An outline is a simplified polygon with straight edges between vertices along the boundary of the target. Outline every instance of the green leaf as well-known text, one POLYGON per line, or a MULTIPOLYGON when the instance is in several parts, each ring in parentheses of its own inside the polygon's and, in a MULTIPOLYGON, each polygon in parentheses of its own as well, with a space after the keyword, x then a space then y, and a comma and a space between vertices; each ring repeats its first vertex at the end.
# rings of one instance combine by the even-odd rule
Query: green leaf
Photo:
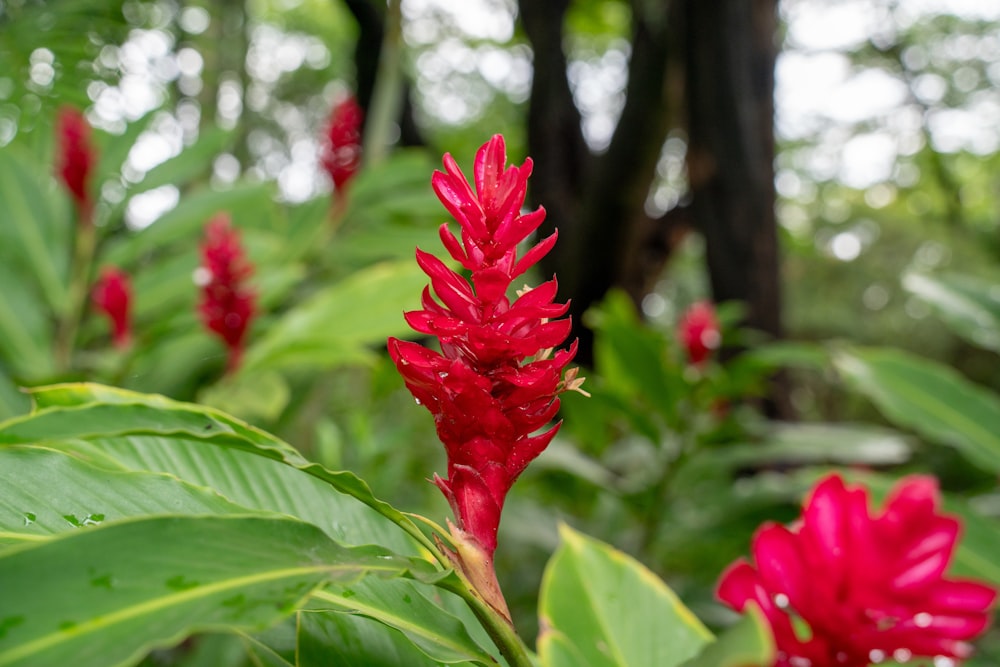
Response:
POLYGON ((0 447, 0 509, 0 542, 15 543, 36 540, 82 527, 132 517, 156 514, 245 514, 249 511, 204 488, 195 487, 167 475, 109 470, 87 463, 65 453, 37 447, 0 447))
POLYGON ((0 284, 3 288, 0 292, 0 358, 11 365, 11 370, 19 376, 28 380, 50 376, 54 368, 51 347, 54 329, 49 308, 33 286, 23 279, 23 271, 0 260, 0 284))
POLYGON ((329 366, 366 360, 371 356, 370 345, 384 346, 386 336, 406 334, 409 330, 402 311, 418 307, 421 287, 428 279, 413 261, 380 264, 358 272, 328 288, 321 290, 305 302, 289 311, 248 348, 243 368, 245 372, 262 368, 280 368, 292 366, 329 366))
POLYGON ((426 597, 418 586, 408 581, 383 582, 361 580, 347 589, 321 591, 316 594, 313 608, 322 604, 333 610, 354 612, 401 632, 406 638, 435 664, 440 663, 452 664, 469 661, 485 664, 493 664, 493 659, 471 637, 462 621, 443 610, 438 602, 433 602, 426 597))
POLYGON ((759 442, 734 442, 729 446, 701 453, 700 457, 707 458, 711 465, 745 466, 796 465, 824 463, 875 465, 899 465, 910 458, 910 444, 903 435, 892 429, 865 424, 837 423, 789 423, 773 421, 767 424, 759 442))
POLYGON ((609 546, 562 526, 559 531, 563 542, 548 564, 543 577, 539 613, 542 630, 538 641, 540 662, 545 667, 648 667, 673 667, 696 655, 713 637, 664 583, 640 563, 609 546))
POLYGON ((20 391, 16 384, 15 384, 2 368, 0 368, 0 420, 19 415, 27 412, 30 406, 30 402, 26 394, 20 391))
POLYGON ((738 623, 729 628, 710 644, 694 659, 684 663, 682 667, 763 667, 772 665, 774 661, 775 647, 773 635, 765 617, 756 605, 750 604, 747 612, 738 623))
POLYGON ((416 554, 415 545, 398 527, 366 505, 347 495, 333 491, 327 483, 295 468, 248 452, 220 447, 206 447, 203 443, 175 437, 134 435, 87 441, 78 440, 58 443, 54 445, 96 465, 119 469, 167 473, 194 485, 210 488, 237 504, 250 509, 278 512, 297 517, 321 528, 332 538, 340 543, 357 545, 376 543, 401 553, 416 554))
POLYGON ((834 365, 850 386, 870 399, 888 419, 915 432, 930 441, 955 447, 972 462, 988 471, 1000 472, 1000 399, 990 392, 971 383, 951 368, 896 350, 853 348, 834 353, 834 365))
POLYGON ((249 667, 247 660, 248 652, 243 635, 235 633, 205 633, 196 635, 176 647, 155 650, 140 663, 138 667, 160 667, 165 664, 175 667, 249 667))
MULTIPOLYGON (((307 521, 321 528, 336 541, 346 544, 378 544, 404 554, 417 554, 414 542, 388 520, 367 506, 346 495, 332 491, 328 484, 289 466, 237 450, 203 446, 199 443, 148 436, 95 440, 92 447, 75 442, 68 445, 78 456, 91 456, 95 450, 132 470, 166 472, 195 485, 210 488, 244 507, 284 513, 307 521)), ((480 628, 463 602, 446 592, 437 592, 435 604, 429 608, 422 601, 426 587, 408 581, 394 580, 390 582, 369 579, 352 586, 350 592, 333 590, 323 593, 319 603, 348 606, 408 634, 426 635, 429 642, 446 630, 445 645, 460 644, 474 656, 478 644, 466 638, 480 628), (453 625, 460 618, 464 628, 453 625)), ((489 642, 478 632, 478 642, 489 642)))
POLYGON ((902 281, 903 287, 928 304, 955 333, 977 346, 1000 352, 1000 292, 995 281, 983 280, 960 274, 943 274, 934 276, 913 272, 903 275, 902 281))
POLYGON ((39 442, 53 443, 77 439, 98 440, 133 435, 161 436, 168 442, 199 443, 206 447, 219 446, 232 448, 280 462, 302 471, 363 502, 402 528, 427 548, 433 549, 432 543, 410 519, 387 503, 376 498, 367 484, 352 473, 330 471, 315 463, 309 463, 292 447, 273 436, 213 409, 174 401, 163 396, 147 395, 90 383, 57 385, 31 390, 39 409, 26 417, 12 419, 0 424, 0 444, 33 444, 39 442))
POLYGON ((4 592, 0 642, 0 666, 41 667, 56 665, 107 667, 131 664, 152 647, 173 644, 194 631, 223 627, 260 629, 295 611, 312 589, 327 579, 352 581, 368 571, 402 574, 401 564, 373 550, 341 548, 316 527, 293 519, 252 517, 156 517, 85 528, 46 541, 0 552, 0 589, 4 592))
MULTIPOLYGON (((416 553, 412 541, 396 527, 368 507, 347 496, 332 491, 327 484, 293 468, 240 451, 200 446, 196 443, 172 441, 150 435, 94 441, 95 449, 112 458, 112 465, 121 464, 132 470, 155 470, 169 473, 199 487, 208 487, 247 508, 285 513, 313 523, 339 542, 350 544, 378 543, 401 553, 416 553)), ((407 581, 362 580, 344 591, 331 590, 319 594, 318 605, 354 610, 401 631, 419 645, 425 644, 425 652, 432 651, 435 640, 444 644, 436 654, 440 660, 452 661, 447 651, 461 650, 466 657, 486 655, 470 637, 468 628, 476 628, 476 623, 462 603, 446 592, 438 592, 436 604, 430 604, 424 597, 425 586, 407 581), (453 615, 441 606, 453 601, 459 604, 453 615)), ((86 457, 91 455, 92 449, 77 442, 68 445, 75 455, 86 457)), ((136 487, 141 490, 140 480, 154 475, 131 473, 136 479, 136 487)), ((0 508, 4 499, 0 493, 0 508)))
POLYGON ((400 634, 385 630, 369 620, 344 613, 303 611, 298 614, 297 667, 327 667, 331 665, 363 665, 367 667, 398 667, 403 665, 417 667, 435 667, 441 663, 425 656, 400 634))
POLYGON ((291 390, 282 375, 271 370, 255 373, 241 373, 233 377, 227 377, 215 384, 204 388, 198 395, 199 402, 212 406, 245 419, 273 421, 279 417, 291 398, 291 390))
POLYGON ((295 667, 295 653, 297 646, 297 639, 296 634, 297 616, 252 636, 243 634, 242 638, 247 655, 251 658, 251 664, 255 667, 295 667), (279 635, 277 643, 275 634, 279 635))
POLYGON ((944 508, 947 513, 959 515, 963 528, 962 537, 950 568, 949 572, 954 575, 984 580, 996 587, 1000 586, 1000 563, 997 559, 997 555, 1000 551, 1000 524, 995 517, 987 517, 975 511, 964 499, 952 498, 946 495, 944 499, 944 508))
POLYGON ((815 343, 794 341, 773 341, 746 351, 728 362, 730 372, 742 371, 745 367, 749 371, 764 373, 771 369, 788 368, 815 370, 823 370, 827 368, 829 356, 825 348, 815 343))
POLYGON ((437 200, 430 185, 430 172, 436 167, 426 151, 418 149, 405 149, 396 152, 384 161, 359 171, 351 187, 349 201, 349 214, 354 214, 358 211, 364 211, 384 205, 392 206, 393 197, 385 197, 386 192, 398 193, 405 192, 412 195, 422 192, 435 202, 438 212, 443 215, 445 210, 437 200))
POLYGON ((274 207, 272 196, 273 185, 266 183, 240 183, 226 190, 216 190, 208 187, 186 193, 176 207, 165 213, 151 225, 113 245, 109 245, 103 257, 107 263, 127 267, 137 265, 143 256, 176 243, 186 244, 184 248, 189 249, 193 241, 201 236, 204 225, 217 213, 228 212, 238 227, 251 226, 262 219, 266 221, 273 217, 274 207))
MULTIPOLYGON (((217 410, 178 403, 174 405, 156 405, 139 400, 131 403, 95 403, 77 406, 44 408, 22 417, 16 417, 0 424, 0 444, 32 444, 76 438, 91 438, 138 433, 161 434, 178 434, 223 445, 252 450, 275 460, 304 461, 296 450, 276 438, 240 422, 217 410)), ((162 397, 155 397, 153 403, 170 400, 162 397)))
POLYGON ((67 304, 67 288, 65 284, 65 260, 60 264, 59 257, 68 255, 65 244, 67 240, 65 233, 57 235, 55 227, 56 216, 50 203, 53 199, 51 189, 43 186, 35 165, 26 162, 8 146, 0 154, 0 208, 4 213, 4 223, 0 227, 0 237, 13 245, 4 248, 5 253, 10 253, 6 261, 19 265, 37 283, 49 306, 55 313, 62 313, 67 304))
MULTIPOLYGON (((50 439, 46 444, 78 458, 45 449, 20 446, 0 447, 0 470, 16 479, 25 474, 20 490, 29 496, 12 503, 15 511, 29 501, 51 503, 49 513, 33 512, 36 535, 54 522, 55 529, 69 530, 72 526, 58 523, 68 514, 76 515, 78 523, 93 523, 98 513, 105 522, 132 512, 163 513, 162 504, 185 501, 175 511, 211 513, 258 511, 280 512, 306 520, 339 542, 358 544, 378 543, 402 553, 419 553, 411 538, 392 523, 412 522, 402 514, 374 498, 366 484, 350 473, 333 473, 318 466, 277 458, 272 437, 248 429, 241 435, 223 430, 241 425, 219 412, 176 402, 160 396, 148 396, 94 384, 64 384, 32 390, 38 410, 25 421, 9 421, 23 429, 34 418, 78 423, 77 432, 58 426, 66 439, 50 439), (221 425, 208 437, 187 425, 191 415, 210 418, 221 425), (6 456, 15 461, 28 450, 38 463, 5 468, 6 456), (37 488, 64 489, 40 500, 30 494, 37 488), (365 504, 333 490, 331 486, 363 497, 365 504), (116 507, 117 514, 92 509, 110 504, 116 507), (140 433, 122 433, 121 421, 129 422, 124 430, 137 427, 140 433), (137 421, 132 413, 140 408, 148 418, 137 421), (93 409, 105 420, 83 416, 93 409), (369 507, 381 505, 381 515, 369 507), (221 496, 201 491, 208 487, 221 496), (164 432, 149 433, 164 425, 164 432), (196 501, 207 503, 200 511, 196 501), (172 475, 166 478, 148 471, 172 475)), ((386 625, 374 634, 407 636, 424 651, 446 662, 488 658, 478 642, 489 642, 467 608, 451 594, 441 590, 430 605, 417 583, 373 580, 352 585, 351 592, 331 588, 323 604, 362 613, 386 625)), ((413 575, 432 584, 441 576, 427 563, 421 562, 422 571, 413 575)), ((25 533, 24 515, 13 514, 11 529, 25 533)), ((0 507, 8 506, 0 492, 0 507)))

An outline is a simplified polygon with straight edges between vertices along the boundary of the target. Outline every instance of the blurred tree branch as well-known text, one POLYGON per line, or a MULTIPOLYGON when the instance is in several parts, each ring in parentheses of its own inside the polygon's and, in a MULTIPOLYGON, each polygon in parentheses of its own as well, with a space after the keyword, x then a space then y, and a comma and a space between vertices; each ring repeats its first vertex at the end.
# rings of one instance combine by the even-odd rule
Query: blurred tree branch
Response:
MULTIPOLYGON (((385 3, 376 3, 369 0, 343 0, 344 4, 356 20, 358 27, 358 38, 355 46, 356 88, 355 93, 360 105, 367 111, 370 107, 375 88, 380 56, 385 35, 385 3)), ((402 107, 400 111, 400 144, 406 146, 417 146, 424 145, 424 140, 414 119, 414 110, 409 83, 404 81, 402 95, 402 107)))

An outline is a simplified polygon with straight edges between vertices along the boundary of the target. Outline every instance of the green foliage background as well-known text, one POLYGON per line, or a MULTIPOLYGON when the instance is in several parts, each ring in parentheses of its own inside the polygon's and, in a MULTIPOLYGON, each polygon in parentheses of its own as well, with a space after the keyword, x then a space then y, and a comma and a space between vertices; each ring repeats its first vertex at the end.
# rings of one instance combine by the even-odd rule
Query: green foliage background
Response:
MULTIPOLYGON (((403 71, 412 83, 425 148, 391 150, 386 160, 369 160, 348 193, 331 192, 315 164, 315 142, 333 99, 353 87, 356 27, 340 1, 138 2, 9 0, 0 5, 0 389, 0 417, 25 415, 31 399, 17 388, 89 379, 218 408, 267 429, 331 470, 352 470, 392 505, 442 521, 448 507, 426 478, 446 465, 430 419, 412 400, 381 351, 386 336, 408 334, 401 312, 416 307, 424 278, 411 258, 414 246, 437 251, 437 226, 447 218, 429 187, 430 174, 445 150, 468 168, 475 146, 502 130, 517 161, 523 156, 526 84, 515 76, 529 55, 508 3, 498 3, 493 32, 472 29, 446 7, 404 3, 403 71), (60 105, 88 108, 99 153, 96 255, 87 280, 104 264, 117 264, 136 276, 136 344, 125 353, 111 349, 106 325, 86 302, 74 301, 70 261, 76 231, 72 207, 53 176, 53 122, 60 105), (261 305, 242 372, 223 378, 224 349, 197 324, 193 278, 201 226, 217 211, 229 211, 248 248, 261 305), (167 143, 166 159, 146 170, 135 167, 149 142, 167 143), (512 64, 506 81, 489 74, 488 57, 512 64), (72 345, 60 355, 60 332, 78 316, 72 345), (136 86, 145 92, 145 104, 119 104, 136 86), (178 203, 147 219, 171 195, 178 203), (201 67, 180 66, 194 56, 201 67)), ((853 73, 882 71, 907 89, 899 109, 782 138, 777 165, 788 344, 773 344, 727 325, 726 340, 750 344, 751 352, 696 373, 687 367, 672 330, 684 306, 706 295, 702 247, 692 234, 640 314, 618 293, 588 315, 598 335, 589 397, 566 395, 563 432, 512 493, 502 528, 498 568, 522 636, 538 636, 537 613, 559 613, 538 597, 546 561, 588 548, 580 536, 558 546, 560 521, 613 544, 647 564, 713 629, 733 621, 711 596, 720 569, 746 551, 752 531, 764 520, 791 520, 808 483, 829 466, 864 466, 875 487, 908 472, 935 472, 948 492, 949 509, 965 518, 967 538, 955 569, 1000 583, 989 562, 998 545, 996 472, 1000 461, 1000 295, 998 291, 1000 143, 945 144, 935 134, 934 115, 996 101, 1000 63, 996 22, 957 14, 913 17, 876 2, 890 29, 839 49, 853 73), (890 176, 860 187, 816 158, 858 136, 882 132, 900 140, 890 176), (762 393, 767 372, 788 368, 801 424, 779 424, 766 420, 751 399, 762 393), (836 239, 851 239, 857 253, 837 254, 836 239), (893 120, 905 111, 918 119, 902 130, 893 120), (923 92, 929 80, 944 86, 935 96, 923 92)), ((229 449, 207 454, 186 445, 169 457, 154 445, 140 458, 135 435, 106 444, 115 464, 146 473, 186 502, 209 504, 220 515, 235 513, 229 504, 294 515, 344 539, 308 501, 327 502, 307 481, 267 467, 247 486, 224 486, 229 449), (295 488, 296 500, 274 489, 295 488), (204 485, 223 495, 204 498, 204 485)), ((191 652, 161 649, 148 664, 288 664, 270 654, 284 642, 312 656, 332 656, 337 632, 368 633, 359 618, 311 610, 265 634, 205 635, 191 652)), ((597 67, 611 54, 625 51, 629 7, 621 1, 574 2, 567 48, 576 67, 597 67)), ((12 448, 4 471, 56 470, 71 480, 81 459, 12 448)), ((412 641, 382 634, 387 660, 428 662, 412 641)), ((367 524, 354 545, 377 542, 411 555, 413 545, 367 524)), ((660 188, 676 200, 685 187, 666 150, 660 188)), ((995 632, 983 642, 979 665, 995 663, 1000 641, 995 632)), ((102 466, 92 433, 79 447, 88 465, 102 466)), ((312 603, 343 607, 345 590, 330 588, 312 603)), ((478 636, 463 647, 432 645, 473 656, 489 643, 478 636)), ((121 528, 124 541, 163 526, 135 523, 121 528)), ((542 634, 538 643, 559 663, 560 638, 542 634)), ((276 520, 286 530, 323 543, 309 528, 276 520)), ((786 2, 789 23, 811 2, 786 2)), ((233 531, 252 540, 260 519, 233 531)), ((807 52, 789 31, 787 53, 807 52)), ((735 306, 721 312, 725 323, 739 320, 735 306)), ((83 503, 74 517, 94 515, 83 503)))

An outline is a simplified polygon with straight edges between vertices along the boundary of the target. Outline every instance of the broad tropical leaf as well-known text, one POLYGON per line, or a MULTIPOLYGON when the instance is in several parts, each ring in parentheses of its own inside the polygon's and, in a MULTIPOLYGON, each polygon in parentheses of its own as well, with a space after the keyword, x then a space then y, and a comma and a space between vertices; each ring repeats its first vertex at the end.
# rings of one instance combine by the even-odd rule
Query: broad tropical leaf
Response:
POLYGON ((250 511, 206 489, 190 485, 168 475, 108 470, 94 466, 65 453, 38 447, 17 446, 0 448, 0 523, 0 546, 40 540, 53 535, 104 522, 156 514, 245 514, 250 511))
POLYGON ((84 383, 59 385, 32 390, 38 409, 29 415, 0 423, 0 444, 35 444, 78 439, 97 440, 133 435, 161 436, 172 442, 184 441, 212 447, 228 447, 284 463, 307 473, 366 504, 402 528, 424 545, 433 548, 429 539, 402 513, 374 496, 367 484, 352 473, 330 471, 318 464, 307 462, 294 448, 275 437, 214 409, 174 401, 163 396, 147 395, 95 384, 84 383))
POLYGON ((5 243, 6 263, 20 267, 30 279, 36 281, 51 311, 61 314, 67 304, 66 267, 67 233, 57 227, 57 222, 68 222, 65 217, 56 215, 51 191, 43 185, 35 164, 30 163, 10 146, 0 152, 0 209, 5 213, 0 237, 5 243))
POLYGON ((729 628, 710 644, 694 659, 684 663, 683 667, 766 667, 773 664, 775 649, 774 638, 765 618, 756 606, 751 604, 748 611, 738 623, 729 628))
POLYGON ((542 667, 646 667, 674 667, 695 656, 712 639, 712 635, 663 582, 641 564, 621 552, 563 526, 559 531, 563 542, 546 567, 541 588, 539 654, 542 667))
POLYGON ((263 368, 278 368, 307 365, 311 367, 363 362, 371 358, 370 346, 383 345, 388 335, 404 335, 409 329, 402 315, 403 310, 416 306, 422 283, 426 283, 426 277, 413 261, 379 264, 357 272, 351 276, 319 292, 305 302, 291 310, 247 350, 244 366, 247 371, 263 368))
MULTIPOLYGON (((147 480, 161 478, 147 471, 167 473, 197 488, 207 487, 224 496, 221 507, 206 508, 205 512, 224 512, 228 505, 295 516, 312 523, 339 542, 350 544, 376 543, 405 554, 418 554, 417 544, 388 519, 356 499, 335 491, 328 482, 275 458, 271 449, 262 456, 246 441, 241 447, 223 446, 211 435, 208 442, 197 438, 201 433, 185 428, 179 431, 165 430, 163 434, 117 434, 98 437, 87 427, 71 439, 49 441, 46 445, 75 455, 82 462, 52 451, 37 449, 51 456, 67 458, 69 469, 97 467, 106 479, 117 481, 140 493, 147 480), (121 470, 135 471, 124 475, 121 470)), ((421 591, 425 588, 412 582, 373 580, 348 592, 330 588, 323 606, 340 609, 352 609, 401 631, 426 652, 445 662, 488 656, 479 646, 490 644, 464 604, 446 591, 439 591, 435 606, 429 604, 421 591)), ((176 424, 169 416, 170 411, 188 409, 212 417, 233 428, 241 425, 217 411, 181 404, 162 397, 141 395, 98 385, 60 385, 33 390, 39 412, 68 410, 67 415, 99 405, 132 410, 138 403, 148 410, 168 413, 160 424, 176 424)), ((355 493, 368 494, 367 503, 378 503, 362 481, 347 473, 334 473, 318 468, 322 474, 352 488, 355 493)), ((271 448, 273 441, 254 431, 246 431, 245 438, 258 438, 262 447, 271 448)), ((368 621, 377 628, 366 634, 393 634, 398 632, 368 621)), ((0 452, 23 450, 24 446, 0 447, 0 452)), ((47 480, 57 478, 65 472, 57 469, 47 480)), ((153 504, 147 510, 164 512, 153 504)))
POLYGON ((433 660, 430 664, 452 664, 470 661, 485 664, 493 664, 494 660, 476 642, 470 635, 462 621, 443 610, 439 602, 433 602, 424 595, 420 587, 408 581, 385 582, 376 580, 362 580, 346 589, 322 591, 316 594, 312 609, 322 606, 341 612, 353 612, 377 621, 400 632, 427 657, 433 660))
POLYGON ((172 644, 192 632, 212 628, 260 629, 293 612, 316 586, 327 580, 351 581, 370 571, 396 576, 406 571, 408 562, 375 548, 347 548, 337 545, 316 527, 290 518, 164 516, 110 523, 81 529, 44 541, 9 549, 0 554, 0 588, 4 593, 0 608, 0 666, 47 667, 58 665, 105 667, 132 664, 152 647, 172 644))
POLYGON ((913 272, 904 275, 902 281, 904 288, 930 305, 946 324, 957 334, 977 346, 1000 352, 1000 293, 995 282, 958 274, 930 275, 913 272))
POLYGON ((973 384, 952 369, 898 350, 850 348, 834 354, 835 367, 853 388, 869 398, 889 420, 914 431, 930 441, 955 447, 973 463, 993 472, 1000 471, 1000 400, 993 394, 973 384))
POLYGON ((346 613, 302 611, 298 615, 298 641, 296 654, 297 660, 295 667, 327 667, 331 665, 364 665, 368 667, 436 667, 442 663, 427 657, 401 635, 393 631, 387 631, 369 620, 346 613))

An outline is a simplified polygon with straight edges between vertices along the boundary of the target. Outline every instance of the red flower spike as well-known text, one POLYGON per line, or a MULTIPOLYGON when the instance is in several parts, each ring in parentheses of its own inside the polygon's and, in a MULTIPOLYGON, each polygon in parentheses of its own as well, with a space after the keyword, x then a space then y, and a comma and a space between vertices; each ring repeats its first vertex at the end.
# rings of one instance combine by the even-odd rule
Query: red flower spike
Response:
POLYGON ((59 111, 57 122, 58 153, 57 158, 57 175, 72 197, 77 210, 80 221, 89 223, 92 217, 93 199, 90 190, 90 181, 96 160, 96 152, 91 142, 91 127, 81 112, 71 107, 66 107, 59 111))
POLYGON ((91 296, 95 306, 109 318, 112 328, 114 345, 119 348, 126 348, 131 342, 131 313, 132 293, 131 282, 128 274, 114 267, 108 267, 103 270, 99 279, 93 288, 91 296))
POLYGON ((321 148, 320 162, 329 175, 337 190, 343 190, 359 169, 362 149, 361 128, 363 117, 363 111, 353 96, 349 96, 334 107, 327 124, 321 148))
POLYGON ((678 324, 678 336, 686 352, 690 363, 697 366, 704 364, 721 343, 721 332, 712 304, 704 301, 694 303, 684 314, 678 324))
POLYGON ((458 238, 444 225, 439 232, 448 254, 472 274, 468 281, 434 256, 417 249, 417 261, 431 281, 422 298, 422 309, 404 314, 413 330, 439 338, 441 354, 415 343, 389 338, 388 350, 412 395, 431 412, 448 457, 448 479, 435 476, 435 482, 449 501, 458 524, 453 530, 457 551, 448 553, 486 599, 506 615, 491 567, 501 513, 507 493, 526 465, 543 451, 559 427, 537 434, 557 413, 561 391, 578 389, 582 381, 572 369, 562 375, 575 353, 576 345, 551 355, 551 349, 563 343, 571 330, 569 319, 549 321, 565 314, 568 305, 554 303, 557 289, 555 278, 533 290, 525 288, 513 302, 508 296, 514 278, 545 255, 554 241, 554 234, 518 259, 517 246, 542 223, 544 209, 521 215, 531 165, 530 158, 522 167, 507 166, 504 139, 498 134, 478 150, 475 163, 475 192, 451 156, 444 155, 445 172, 435 172, 431 180, 435 193, 462 228, 458 238))
POLYGON ((848 487, 838 475, 830 475, 815 487, 803 510, 801 521, 791 528, 771 524, 763 526, 754 537, 752 547, 755 566, 741 559, 729 567, 720 580, 716 594, 723 602, 741 612, 749 602, 757 603, 770 623, 778 650, 774 667, 863 667, 892 658, 904 663, 914 658, 966 659, 972 652, 968 642, 985 629, 998 591, 980 582, 945 578, 943 573, 954 551, 961 526, 955 518, 940 514, 937 486, 932 477, 907 476, 895 486, 881 515, 871 515, 867 490, 860 486, 848 487))
POLYGON ((219 214, 206 225, 204 240, 201 247, 202 264, 196 273, 196 281, 203 289, 198 309, 204 326, 223 340, 229 350, 227 372, 231 373, 238 369, 242 356, 245 339, 250 323, 256 312, 256 294, 245 285, 254 268, 247 259, 240 241, 239 232, 231 227, 230 220, 226 214, 219 214))

